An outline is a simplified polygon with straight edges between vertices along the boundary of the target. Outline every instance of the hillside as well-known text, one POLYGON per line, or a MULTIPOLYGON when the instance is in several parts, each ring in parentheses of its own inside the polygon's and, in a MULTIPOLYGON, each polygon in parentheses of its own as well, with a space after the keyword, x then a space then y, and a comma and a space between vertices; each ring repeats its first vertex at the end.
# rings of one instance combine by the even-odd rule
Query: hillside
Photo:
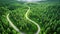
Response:
POLYGON ((36 32, 38 32, 38 34, 60 34, 60 2, 35 2, 35 3, 18 2, 14 0, 13 1, 12 0, 7 0, 5 1, 5 0, 0 0, 0 34, 21 34, 20 32, 23 32, 24 34, 36 34, 36 32), (19 32, 16 29, 14 29, 14 26, 18 28, 19 32), (11 25, 10 23, 13 23, 14 24, 14 26, 11 25), (9 21, 9 20, 11 20, 9 21), (38 24, 36 25, 36 24, 38 24), (12 2, 11 1, 12 1, 12 2), (8 14, 9 14, 9 15, 8 14), (26 14, 27 14, 27 15, 26 14), (8 19, 7 19, 8 18, 8 19), (11 22, 10 22, 11 21, 11 22), (39 30, 39 31, 38 31, 39 30))

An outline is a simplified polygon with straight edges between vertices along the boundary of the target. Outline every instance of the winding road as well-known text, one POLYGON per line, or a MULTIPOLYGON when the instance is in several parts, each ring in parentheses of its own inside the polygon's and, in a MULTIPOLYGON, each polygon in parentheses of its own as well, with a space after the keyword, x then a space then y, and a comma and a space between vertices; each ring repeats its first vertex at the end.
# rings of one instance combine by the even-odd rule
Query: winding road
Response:
MULTIPOLYGON (((34 34, 39 34, 40 30, 40 26, 34 21, 29 18, 28 15, 30 11, 30 7, 27 8, 29 8, 26 13, 25 16, 27 20, 28 20, 37 26, 38 28, 37 32, 34 34)), ((13 24, 13 23, 9 18, 9 14, 7 14, 7 19, 10 25, 11 26, 18 32, 21 34, 26 34, 22 32, 13 24)))
POLYGON ((40 30, 40 26, 34 21, 29 18, 28 15, 30 11, 30 7, 27 8, 29 8, 26 13, 25 16, 27 20, 28 20, 37 26, 38 28, 37 32, 34 34, 39 34, 40 30))
POLYGON ((9 18, 9 14, 7 14, 7 19, 10 25, 11 26, 18 32, 21 34, 25 34, 19 30, 13 23, 9 18))

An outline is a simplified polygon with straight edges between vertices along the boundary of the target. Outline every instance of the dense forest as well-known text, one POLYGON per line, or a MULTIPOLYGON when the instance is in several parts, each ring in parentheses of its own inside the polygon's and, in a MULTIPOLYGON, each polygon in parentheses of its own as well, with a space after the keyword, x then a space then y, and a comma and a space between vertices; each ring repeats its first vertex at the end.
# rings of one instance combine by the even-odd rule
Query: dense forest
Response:
POLYGON ((31 2, 24 2, 13 0, 0 0, 0 34, 21 34, 21 33, 17 31, 12 27, 7 19, 7 15, 9 14, 9 18, 12 22, 19 30, 19 31, 23 32, 27 34, 35 34, 37 32, 38 28, 37 26, 30 21, 26 19, 25 15, 27 11, 29 8, 27 7, 30 7, 30 12, 28 13, 28 17, 33 21, 37 23, 40 27, 40 31, 39 34, 60 34, 60 2, 58 2, 59 0, 54 2, 54 0, 53 1, 52 0, 44 1, 46 2, 42 1, 37 2, 31 3, 33 2, 29 3, 31 2), (53 2, 48 2, 51 1, 53 2))

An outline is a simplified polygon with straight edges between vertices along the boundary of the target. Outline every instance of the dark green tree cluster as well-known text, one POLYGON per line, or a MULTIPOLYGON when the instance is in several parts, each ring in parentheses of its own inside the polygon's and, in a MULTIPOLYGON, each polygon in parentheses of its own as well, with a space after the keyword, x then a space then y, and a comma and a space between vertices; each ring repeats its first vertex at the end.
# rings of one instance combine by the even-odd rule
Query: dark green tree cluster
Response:
POLYGON ((44 4, 45 3, 42 4, 38 5, 40 4, 36 5, 32 5, 31 8, 31 12, 29 17, 33 20, 35 21, 40 25, 41 29, 41 33, 39 34, 60 34, 60 4, 56 3, 58 4, 54 3, 48 3, 44 4))
POLYGON ((19 8, 15 10, 12 12, 11 11, 10 17, 11 21, 20 29, 20 31, 24 32, 28 34, 34 34, 37 30, 37 26, 27 20, 26 21, 25 14, 28 9, 28 7, 21 7, 23 8, 19 8))
POLYGON ((18 26, 19 31, 20 29, 21 31, 26 33, 27 34, 34 34, 37 30, 37 26, 33 24, 27 20, 26 20, 25 16, 24 16, 26 12, 28 9, 28 7, 27 7, 23 4, 18 3, 14 2, 12 2, 8 0, 4 1, 6 0, 0 0, 0 5, 1 3, 0 8, 0 24, 1 22, 0 27, 1 25, 0 30, 0 34, 20 34, 14 30, 10 25, 6 18, 6 17, 9 12, 10 15, 9 16, 11 20, 14 24, 17 28, 18 26), (8 1, 9 1, 9 2, 8 3, 8 1))
POLYGON ((17 2, 16 0, 0 0, 0 34, 21 34, 19 33, 11 27, 6 17, 8 13, 10 14, 9 17, 10 19, 16 27, 18 27, 19 30, 26 33, 27 34, 33 34, 38 31, 36 30, 38 29, 36 25, 27 20, 26 21, 25 14, 28 9, 28 6, 26 5, 30 6, 31 7, 31 11, 28 16, 29 16, 29 18, 37 22, 40 26, 41 30, 40 29, 40 34, 60 34, 60 3, 54 3, 56 2, 52 3, 43 3, 45 2, 37 3, 30 3, 32 4, 28 3, 27 4, 27 5, 26 4, 25 4, 21 2, 17 2))
POLYGON ((7 22, 6 16, 9 11, 9 10, 3 7, 0 7, 0 34, 17 34, 19 32, 17 32, 10 26, 8 20, 7 22))

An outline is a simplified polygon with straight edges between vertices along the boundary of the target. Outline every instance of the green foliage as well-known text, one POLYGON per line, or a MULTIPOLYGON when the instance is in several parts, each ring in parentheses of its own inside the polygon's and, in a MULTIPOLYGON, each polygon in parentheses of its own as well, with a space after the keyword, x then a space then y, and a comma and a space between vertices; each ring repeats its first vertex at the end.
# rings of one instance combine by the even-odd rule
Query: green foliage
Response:
POLYGON ((18 8, 18 9, 13 11, 10 15, 10 18, 13 23, 23 32, 29 33, 33 33, 37 31, 37 26, 33 24, 27 20, 26 21, 25 14, 27 10, 26 8, 28 7, 24 7, 22 8, 18 8))
POLYGON ((45 2, 37 3, 25 3, 27 4, 22 3, 22 4, 18 2, 17 2, 14 0, 14 2, 11 2, 11 0, 0 0, 0 34, 20 34, 20 33, 14 30, 10 25, 7 19, 6 18, 7 14, 10 13, 9 17, 10 19, 17 28, 21 31, 26 33, 27 34, 32 34, 36 33, 38 28, 37 27, 36 25, 27 20, 26 21, 25 14, 26 13, 28 9, 27 5, 31 7, 31 11, 28 16, 30 19, 35 21, 40 25, 41 31, 40 29, 40 34, 60 34, 60 3, 56 2, 58 3, 52 2, 51 4, 50 2, 44 3, 45 2), (10 1, 10 2, 9 3, 9 1, 10 1))
POLYGON ((36 21, 40 26, 41 28, 41 34, 56 34, 60 34, 59 31, 60 33, 60 17, 59 19, 60 15, 60 4, 56 3, 58 4, 51 3, 53 4, 49 3, 43 4, 45 3, 36 5, 33 6, 32 4, 31 8, 31 12, 29 16, 32 20, 36 21), (39 7, 40 7, 40 8, 39 9, 39 7), (42 33, 42 32, 43 32, 44 33, 42 33))

